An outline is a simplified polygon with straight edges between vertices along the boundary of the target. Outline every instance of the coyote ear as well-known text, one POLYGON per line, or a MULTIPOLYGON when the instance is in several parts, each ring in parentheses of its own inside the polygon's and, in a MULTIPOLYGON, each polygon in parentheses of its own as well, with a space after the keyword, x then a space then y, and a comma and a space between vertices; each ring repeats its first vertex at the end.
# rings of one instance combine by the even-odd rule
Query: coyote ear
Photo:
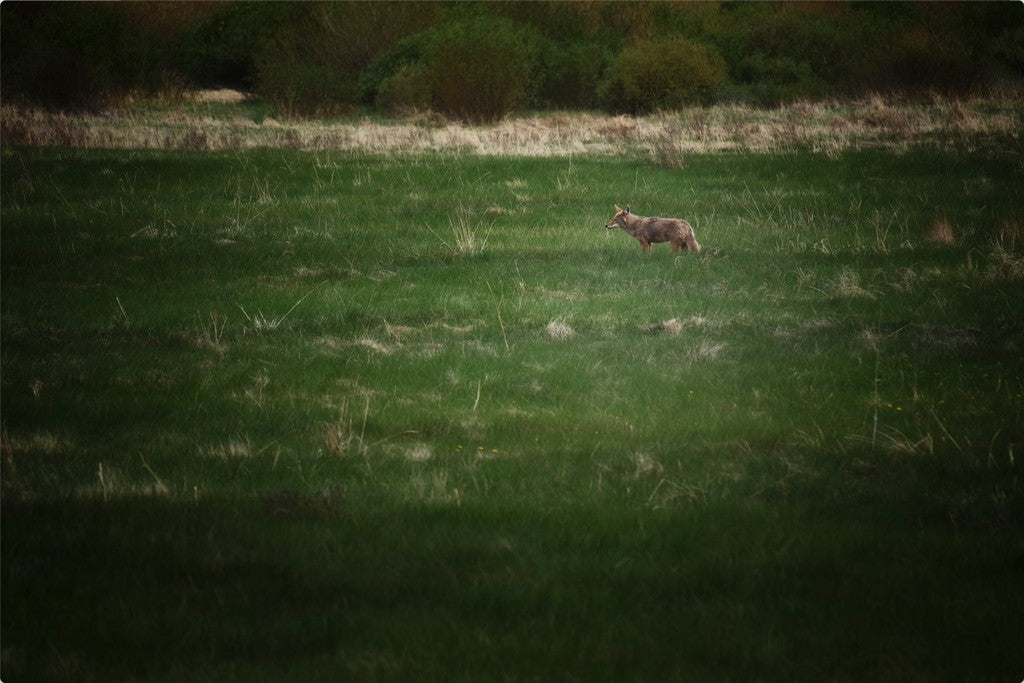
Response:
POLYGON ((622 209, 616 204, 614 204, 615 211, 618 213, 622 212, 622 209))
POLYGON ((629 214, 630 212, 630 207, 628 204, 625 209, 625 213, 629 214))

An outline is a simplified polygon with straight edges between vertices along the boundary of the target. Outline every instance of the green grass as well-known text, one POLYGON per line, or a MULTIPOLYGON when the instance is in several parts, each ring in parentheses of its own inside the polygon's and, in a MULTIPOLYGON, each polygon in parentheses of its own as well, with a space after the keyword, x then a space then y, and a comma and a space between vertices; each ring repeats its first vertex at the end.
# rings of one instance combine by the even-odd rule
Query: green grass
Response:
POLYGON ((1024 178, 1019 143, 977 149, 694 155, 676 170, 615 158, 517 159, 450 154, 384 157, 351 153, 126 151, 4 148, 2 161, 3 671, 5 680, 671 679, 688 680, 1009 680, 1020 676, 1020 607, 1024 602, 1020 458, 1024 450, 1024 215, 1018 194, 1024 178), (676 215, 693 222, 703 253, 675 256, 662 244, 646 255, 626 233, 603 230, 616 202, 645 215, 676 215), (932 238, 942 221, 952 226, 953 243, 932 238), (549 333, 551 322, 572 330, 565 339, 549 333))

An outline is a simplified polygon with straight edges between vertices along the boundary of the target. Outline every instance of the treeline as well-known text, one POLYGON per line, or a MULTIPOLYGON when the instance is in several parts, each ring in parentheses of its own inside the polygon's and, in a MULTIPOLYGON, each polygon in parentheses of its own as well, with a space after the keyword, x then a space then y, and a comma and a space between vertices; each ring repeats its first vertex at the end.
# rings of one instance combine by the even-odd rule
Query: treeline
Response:
POLYGON ((697 103, 736 101, 766 105, 801 99, 853 96, 876 92, 965 94, 977 88, 1024 79, 1024 7, 1020 3, 650 2, 599 2, 548 0, 533 2, 350 2, 308 3, 207 2, 3 3, 0 7, 2 97, 60 108, 98 108, 129 93, 166 93, 193 87, 234 87, 255 92, 284 116, 328 116, 362 109, 393 113, 428 109, 468 121, 489 121, 522 109, 595 109, 636 114, 697 103))

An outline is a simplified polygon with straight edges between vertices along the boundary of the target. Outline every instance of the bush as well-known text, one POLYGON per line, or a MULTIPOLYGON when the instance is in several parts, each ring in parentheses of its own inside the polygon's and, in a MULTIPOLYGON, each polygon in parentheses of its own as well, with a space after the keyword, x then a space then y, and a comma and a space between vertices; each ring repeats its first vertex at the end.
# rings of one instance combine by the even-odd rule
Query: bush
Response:
POLYGON ((294 116, 324 115, 348 111, 363 101, 365 93, 359 78, 377 56, 386 53, 407 36, 421 30, 432 22, 437 10, 433 3, 383 2, 339 2, 320 5, 299 5, 308 9, 308 16, 301 20, 287 23, 279 29, 276 38, 263 47, 256 59, 258 93, 283 113, 294 116))
POLYGON ((756 104, 772 106, 801 99, 817 99, 827 94, 827 84, 814 74, 809 64, 797 61, 790 57, 772 57, 758 52, 745 58, 740 64, 740 74, 743 82, 751 84, 748 91, 756 104))
POLYGON ((645 113, 659 109, 676 109, 686 105, 710 102, 726 81, 726 65, 720 54, 713 47, 692 42, 680 37, 669 36, 636 42, 622 51, 611 67, 601 87, 601 97, 606 107, 614 111, 645 113))
POLYGON ((250 88, 255 85, 256 56, 267 42, 283 26, 293 25, 309 14, 308 8, 299 3, 277 3, 226 2, 214 4, 208 12, 199 15, 183 32, 177 43, 176 59, 181 71, 195 84, 206 87, 221 87, 250 88))
POLYGON ((401 72, 405 72, 400 80, 408 82, 412 73, 420 66, 425 46, 432 32, 426 31, 408 37, 398 42, 392 49, 381 54, 364 70, 359 79, 360 100, 365 104, 373 104, 377 102, 386 83, 401 72))
POLYGON ((432 105, 441 113, 470 122, 487 122, 496 120, 529 104, 535 94, 535 84, 540 65, 538 55, 540 40, 535 32, 505 19, 483 15, 466 19, 442 26, 432 32, 424 47, 421 75, 430 94, 432 105))
POLYGON ((555 81, 549 84, 541 73, 557 57, 554 44, 546 41, 533 31, 507 19, 462 11, 449 23, 410 36, 379 56, 365 69, 359 80, 360 99, 384 111, 395 113, 432 107, 445 114, 464 120, 479 122, 495 120, 542 97, 547 103, 548 85, 553 90, 560 87, 562 97, 575 98, 579 93, 578 83, 573 83, 572 67, 562 64, 555 81))
POLYGON ((342 36, 343 26, 338 16, 330 12, 328 7, 319 9, 300 21, 284 24, 255 57, 257 93, 279 112, 287 116, 309 116, 337 114, 350 110, 357 101, 357 92, 348 50, 342 36))
POLYGON ((612 55, 608 48, 600 44, 579 42, 564 44, 551 42, 543 53, 538 96, 541 105, 546 107, 583 109, 596 108, 599 104, 597 96, 599 82, 612 59, 612 55))
POLYGON ((377 108, 383 112, 395 114, 405 114, 429 108, 430 104, 430 93, 423 72, 422 66, 418 64, 405 64, 383 82, 377 90, 374 102, 377 108))
POLYGON ((357 98, 357 91, 345 70, 333 60, 329 50, 322 44, 304 44, 301 30, 281 35, 257 59, 257 93, 279 112, 287 116, 308 116, 336 114, 351 110, 357 98))
POLYGON ((765 3, 750 3, 736 8, 727 18, 719 38, 733 79, 737 86, 733 93, 743 93, 753 104, 773 106, 783 102, 799 99, 815 99, 839 92, 854 78, 854 73, 865 65, 865 52, 879 41, 874 34, 868 31, 857 14, 844 5, 838 5, 832 10, 841 14, 841 18, 820 14, 817 7, 799 5, 779 7, 765 3))

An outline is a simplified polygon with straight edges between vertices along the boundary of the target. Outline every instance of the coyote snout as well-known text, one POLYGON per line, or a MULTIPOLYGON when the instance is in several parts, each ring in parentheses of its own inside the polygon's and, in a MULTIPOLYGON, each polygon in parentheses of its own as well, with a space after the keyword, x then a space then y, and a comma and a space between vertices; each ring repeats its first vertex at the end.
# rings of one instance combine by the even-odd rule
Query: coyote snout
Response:
POLYGON ((628 205, 624 210, 615 204, 616 213, 606 225, 606 229, 622 228, 639 241, 644 251, 648 252, 652 243, 670 242, 673 253, 681 249, 698 252, 702 249, 696 240, 691 225, 683 219, 638 216, 631 213, 628 205))

